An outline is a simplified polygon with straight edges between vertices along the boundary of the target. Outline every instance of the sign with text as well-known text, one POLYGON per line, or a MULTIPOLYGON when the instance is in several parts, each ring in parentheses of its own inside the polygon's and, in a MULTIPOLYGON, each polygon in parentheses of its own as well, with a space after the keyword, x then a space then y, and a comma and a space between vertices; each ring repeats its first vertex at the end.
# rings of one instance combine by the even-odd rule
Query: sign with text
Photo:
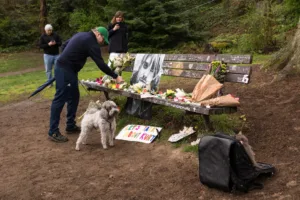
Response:
POLYGON ((122 129, 116 137, 116 139, 121 140, 132 141, 146 143, 151 143, 158 135, 162 128, 160 127, 149 126, 139 125, 127 125, 122 129))

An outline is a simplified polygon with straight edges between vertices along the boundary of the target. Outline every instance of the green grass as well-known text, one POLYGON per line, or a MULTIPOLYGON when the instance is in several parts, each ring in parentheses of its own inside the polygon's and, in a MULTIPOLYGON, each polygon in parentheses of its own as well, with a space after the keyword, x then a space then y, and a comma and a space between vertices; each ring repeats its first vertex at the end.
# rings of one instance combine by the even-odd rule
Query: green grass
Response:
POLYGON ((270 61, 270 59, 272 55, 270 54, 271 55, 259 54, 255 54, 253 55, 253 59, 252 63, 255 64, 263 64, 267 62, 269 59, 270 61))
MULTIPOLYGON (((40 71, 44 71, 43 51, 39 51, 41 52, 30 52, 10 53, 0 53, 0 73, 11 72, 19 71, 28 69, 40 67, 40 71)), ((104 60, 107 61, 108 59, 108 54, 103 54, 105 55, 102 55, 104 60)), ((88 62, 91 62, 91 59, 88 59, 88 62)))
POLYGON ((41 67, 41 70, 44 70, 43 63, 43 53, 39 52, 23 52, 19 53, 10 53, 0 54, 0 73, 18 71, 31 68, 41 67))
MULTIPOLYGON (((15 101, 19 99, 23 99, 28 96, 41 85, 46 81, 46 77, 44 71, 35 71, 37 72, 32 72, 16 75, 1 77, 0 82, 1 87, 0 88, 0 104, 11 102, 9 101, 15 101)), ((103 74, 98 68, 94 62, 87 62, 87 63, 79 74, 79 80, 86 79, 95 79, 98 77, 103 76, 103 74)), ((51 88, 47 88, 37 95, 48 99, 52 99, 55 92, 55 87, 51 88)), ((81 96, 86 96, 87 94, 83 87, 79 87, 81 96)), ((130 78, 129 73, 126 78, 130 78)))

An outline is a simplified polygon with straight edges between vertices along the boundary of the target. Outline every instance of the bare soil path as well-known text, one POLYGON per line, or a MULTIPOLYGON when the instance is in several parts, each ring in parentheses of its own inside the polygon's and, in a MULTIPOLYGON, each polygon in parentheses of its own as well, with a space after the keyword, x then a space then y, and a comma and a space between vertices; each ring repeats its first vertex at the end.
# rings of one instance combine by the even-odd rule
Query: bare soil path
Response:
MULTIPOLYGON (((90 145, 84 146, 80 152, 74 150, 76 140, 78 135, 69 135, 70 142, 61 144, 53 143, 47 140, 47 132, 49 121, 49 109, 51 101, 38 99, 28 100, 0 107, 0 174, 0 199, 7 200, 22 199, 26 200, 45 199, 93 199, 98 200, 117 199, 133 199, 140 200, 147 199, 198 200, 223 199, 254 200, 265 199, 296 200, 300 199, 300 158, 299 153, 300 135, 300 98, 299 77, 295 77, 283 82, 270 85, 266 84, 272 79, 269 74, 265 74, 256 67, 253 73, 252 84, 245 86, 230 84, 227 91, 239 96, 242 105, 239 112, 246 115, 248 124, 244 131, 253 147, 259 161, 273 164, 277 170, 276 175, 264 182, 264 189, 252 191, 246 194, 230 194, 208 188, 199 182, 198 173, 198 159, 196 155, 172 148, 170 144, 156 141, 152 144, 136 143, 116 140, 116 147, 106 150, 102 150, 98 134, 94 133, 90 140, 90 145)), ((89 100, 81 100, 78 113, 83 113, 89 100)), ((65 111, 62 115, 61 130, 64 130, 65 111)), ((192 85, 183 87, 192 89, 192 85)))
POLYGON ((12 76, 13 75, 18 75, 30 72, 40 71, 44 70, 44 66, 39 66, 41 67, 30 68, 18 71, 12 72, 10 72, 0 73, 0 77, 12 76))

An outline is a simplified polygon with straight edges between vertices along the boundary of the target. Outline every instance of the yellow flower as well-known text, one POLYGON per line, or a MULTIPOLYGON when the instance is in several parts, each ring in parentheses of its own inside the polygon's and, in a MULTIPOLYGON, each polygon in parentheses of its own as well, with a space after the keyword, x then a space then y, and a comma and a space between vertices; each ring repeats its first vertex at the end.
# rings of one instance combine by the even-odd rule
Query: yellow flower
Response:
POLYGON ((176 93, 172 90, 170 89, 169 89, 167 89, 166 93, 169 94, 175 93, 174 94, 176 93))

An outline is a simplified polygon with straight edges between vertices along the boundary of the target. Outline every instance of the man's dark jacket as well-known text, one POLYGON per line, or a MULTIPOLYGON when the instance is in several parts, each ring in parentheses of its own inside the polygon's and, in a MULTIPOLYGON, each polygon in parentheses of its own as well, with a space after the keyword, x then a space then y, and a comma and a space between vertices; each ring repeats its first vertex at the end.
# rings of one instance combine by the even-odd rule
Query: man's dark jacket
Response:
POLYGON ((92 31, 90 32, 81 32, 76 34, 70 39, 65 42, 62 46, 62 52, 59 57, 57 61, 58 65, 59 66, 68 70, 71 70, 77 73, 82 69, 88 57, 91 57, 97 65, 99 69, 108 75, 116 79, 118 75, 111 70, 104 61, 101 55, 101 51, 95 35, 92 31))

